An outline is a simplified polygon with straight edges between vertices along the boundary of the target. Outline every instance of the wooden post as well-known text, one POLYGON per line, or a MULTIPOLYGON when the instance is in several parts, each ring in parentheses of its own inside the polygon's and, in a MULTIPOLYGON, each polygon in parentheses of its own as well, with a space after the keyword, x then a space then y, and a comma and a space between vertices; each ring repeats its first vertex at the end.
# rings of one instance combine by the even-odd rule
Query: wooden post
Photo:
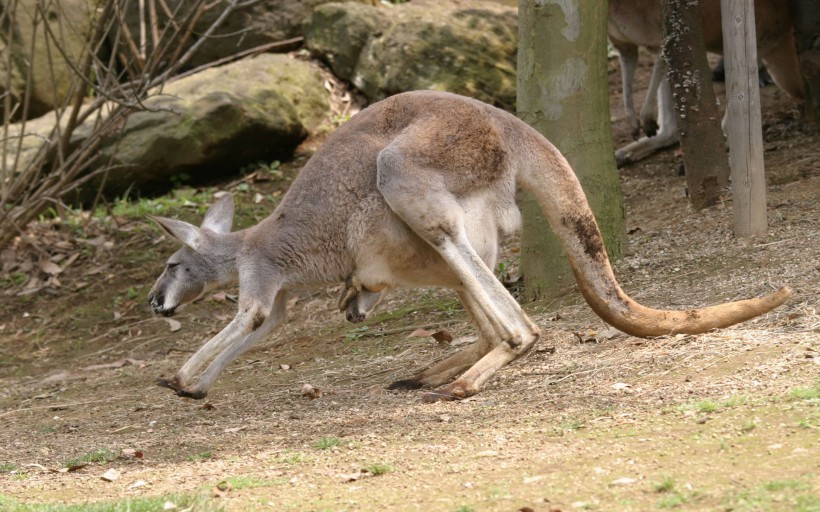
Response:
POLYGON ((734 230, 735 236, 746 237, 762 233, 767 230, 766 189, 764 170, 760 104, 758 78, 754 6, 754 0, 721 0, 721 9, 725 70, 726 68, 727 123, 733 196, 734 230))

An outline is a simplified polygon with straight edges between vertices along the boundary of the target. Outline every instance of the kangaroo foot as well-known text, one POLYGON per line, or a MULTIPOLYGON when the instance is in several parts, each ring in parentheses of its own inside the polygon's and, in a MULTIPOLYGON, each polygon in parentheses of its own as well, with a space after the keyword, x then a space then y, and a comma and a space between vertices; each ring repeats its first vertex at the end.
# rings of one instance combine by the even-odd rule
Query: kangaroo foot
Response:
POLYGON ((207 396, 207 392, 198 390, 188 390, 178 377, 176 376, 171 379, 165 379, 161 378, 156 380, 156 384, 161 387, 164 387, 173 390, 177 396, 195 399, 201 399, 207 396))
POLYGON ((425 403, 433 403, 441 401, 452 401, 464 399, 477 393, 477 390, 469 390, 456 381, 450 384, 426 393, 422 394, 422 401, 425 403))

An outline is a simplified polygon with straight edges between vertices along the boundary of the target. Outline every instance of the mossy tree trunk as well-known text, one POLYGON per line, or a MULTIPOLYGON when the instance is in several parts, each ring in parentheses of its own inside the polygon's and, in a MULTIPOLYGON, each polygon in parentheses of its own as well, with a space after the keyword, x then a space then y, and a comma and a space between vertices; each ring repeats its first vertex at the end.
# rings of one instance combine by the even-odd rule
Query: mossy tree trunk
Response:
MULTIPOLYGON (((565 155, 580 180, 604 237, 606 248, 610 258, 615 259, 621 255, 625 241, 623 206, 611 139, 607 76, 606 3, 599 0, 519 0, 519 30, 517 108, 520 117, 544 135, 565 155)), ((531 299, 555 297, 575 282, 561 248, 534 200, 527 196, 521 204, 524 217, 521 250, 521 265, 527 297, 531 299)))
MULTIPOLYGON (((701 25, 700 4, 689 0, 663 0, 661 4, 664 22, 664 43, 663 52, 668 68, 668 76, 675 101, 675 113, 677 120, 690 201, 693 207, 698 210, 715 205, 729 182, 729 165, 725 149, 725 144, 720 124, 720 117, 711 80, 711 71, 708 66, 701 25)), ((731 63, 726 62, 727 69, 731 63)))

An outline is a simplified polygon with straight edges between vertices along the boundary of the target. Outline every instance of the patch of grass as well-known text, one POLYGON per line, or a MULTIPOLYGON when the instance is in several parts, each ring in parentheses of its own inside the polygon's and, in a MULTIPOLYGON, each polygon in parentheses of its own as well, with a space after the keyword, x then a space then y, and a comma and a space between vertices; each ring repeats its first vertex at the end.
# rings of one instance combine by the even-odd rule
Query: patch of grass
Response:
POLYGON ((315 441, 312 446, 316 449, 323 450, 330 449, 340 445, 342 441, 338 438, 330 436, 332 437, 323 437, 315 441))
POLYGON ((809 489, 811 487, 804 482, 796 480, 775 480, 763 484, 762 488, 767 491, 772 492, 777 492, 785 490, 795 490, 800 491, 809 489))
POLYGON ((820 400, 820 380, 814 386, 810 387, 801 387, 795 388, 789 391, 787 395, 789 399, 794 400, 820 400))
POLYGON ((1 464, 0 465, 0 473, 10 473, 18 469, 17 465, 12 463, 3 463, 1 464))
POLYGON ((227 482, 232 490, 236 490, 265 487, 269 487, 287 482, 287 479, 269 480, 262 479, 249 475, 239 475, 226 478, 225 480, 217 484, 217 486, 227 482))
POLYGON ((659 499, 656 503, 657 508, 664 509, 675 508, 680 506, 686 503, 686 498, 682 495, 678 493, 674 493, 665 496, 659 499))
POLYGON ((757 425, 756 424, 754 420, 749 420, 745 422, 739 427, 740 432, 743 433, 748 433, 755 429, 757 425))
POLYGON ((721 401, 719 405, 722 407, 729 408, 739 406, 745 404, 749 401, 749 397, 745 395, 734 395, 721 401))
POLYGON ((710 413, 715 412, 718 408, 718 404, 713 401, 709 399, 707 399, 696 402, 694 406, 696 410, 702 413, 710 413))
POLYGON ((305 455, 300 452, 286 452, 272 461, 276 463, 293 464, 297 464, 305 461, 306 459, 305 455))
POLYGON ((156 497, 138 498, 126 498, 118 501, 108 502, 68 504, 56 503, 23 503, 0 495, 0 510, 7 512, 153 512, 165 509, 174 510, 194 510, 198 512, 219 512, 223 510, 223 505, 203 495, 169 495, 156 497))
POLYGON ((97 463, 105 463, 109 462, 117 457, 116 453, 110 450, 102 448, 98 448, 90 451, 78 457, 66 460, 63 464, 64 467, 78 466, 79 465, 97 463))
POLYGON ((582 421, 575 419, 568 419, 563 421, 558 425, 564 430, 578 430, 583 429, 585 425, 582 421))
POLYGON ((208 451, 205 451, 195 454, 190 455, 185 459, 190 462, 199 462, 211 459, 213 456, 212 452, 208 451))
POLYGON ((674 489, 675 483, 673 479, 668 476, 664 476, 661 480, 653 485, 654 492, 659 493, 666 493, 670 492, 674 489))
POLYGON ((454 512, 474 512, 474 509, 468 505, 462 505, 458 507, 457 507, 454 512))
POLYGON ((374 463, 376 464, 371 464, 365 467, 368 472, 375 476, 382 475, 392 471, 393 467, 387 464, 374 463))
POLYGON ((811 484, 802 480, 789 480, 773 480, 762 484, 753 489, 744 490, 730 495, 727 501, 727 505, 737 512, 753 511, 786 510, 798 512, 820 512, 820 496, 813 493, 804 494, 804 492, 813 490, 811 484))

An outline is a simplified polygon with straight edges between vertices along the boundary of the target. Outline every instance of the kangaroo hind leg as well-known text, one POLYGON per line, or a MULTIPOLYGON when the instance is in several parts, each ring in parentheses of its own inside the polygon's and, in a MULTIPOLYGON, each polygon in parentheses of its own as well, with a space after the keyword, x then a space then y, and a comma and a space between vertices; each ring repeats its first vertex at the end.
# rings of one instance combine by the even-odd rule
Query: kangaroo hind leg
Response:
MULTIPOLYGON (((418 235, 433 247, 445 261, 459 283, 457 287, 486 319, 487 330, 493 332, 489 352, 461 377, 441 390, 440 397, 452 399, 461 398, 477 393, 485 382, 499 369, 531 348, 539 336, 539 329, 524 313, 519 305, 498 280, 470 243, 466 232, 464 212, 455 195, 447 189, 445 172, 418 164, 407 154, 414 154, 392 145, 382 151, 378 159, 378 187, 390 208, 418 235)), ((458 175, 461 187, 469 189, 475 194, 493 193, 492 185, 482 187, 481 183, 469 183, 470 175, 458 175)))

